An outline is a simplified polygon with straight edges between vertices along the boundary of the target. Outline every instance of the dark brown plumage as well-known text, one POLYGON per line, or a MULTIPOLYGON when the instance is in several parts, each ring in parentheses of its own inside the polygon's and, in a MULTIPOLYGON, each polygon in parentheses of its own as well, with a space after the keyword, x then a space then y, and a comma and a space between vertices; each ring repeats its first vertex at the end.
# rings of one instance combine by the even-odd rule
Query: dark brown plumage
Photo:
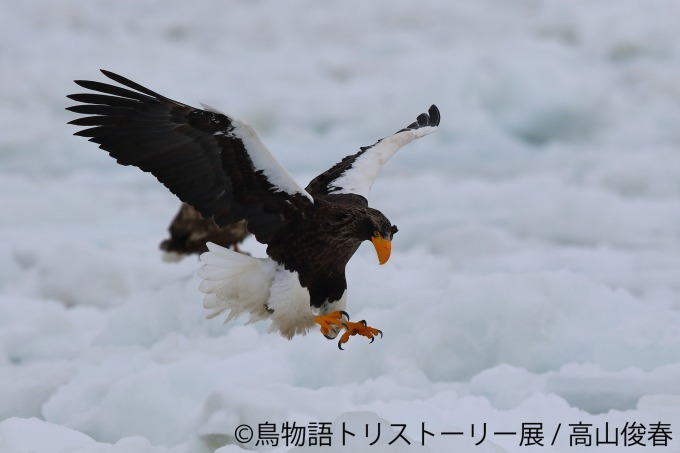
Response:
POLYGON ((239 222, 218 227, 212 219, 205 219, 200 213, 187 203, 182 203, 179 210, 173 219, 168 229, 170 237, 161 242, 159 248, 168 253, 170 257, 176 256, 180 258, 185 255, 204 253, 208 251, 207 242, 211 242, 226 248, 231 248, 238 252, 238 245, 248 236, 247 223, 244 219, 239 222))
POLYGON ((386 161, 402 146, 435 130, 440 120, 439 110, 433 105, 412 124, 346 158, 310 182, 306 189, 301 188, 272 156, 248 124, 216 111, 198 109, 165 97, 114 73, 101 71, 108 77, 127 88, 91 81, 75 81, 80 86, 99 93, 73 94, 69 98, 80 103, 67 109, 86 116, 73 120, 71 124, 88 127, 74 134, 87 137, 123 165, 133 165, 153 175, 183 201, 196 208, 205 219, 211 218, 220 228, 246 219, 248 229, 258 241, 267 245, 268 260, 261 262, 249 257, 240 258, 216 247, 206 254, 201 291, 208 293, 204 305, 218 313, 229 310, 232 317, 247 312, 255 320, 271 316, 274 327, 287 336, 305 332, 316 322, 325 336, 332 337, 342 328, 346 328, 341 343, 355 333, 372 338, 379 332, 361 323, 350 323, 343 319, 346 300, 345 266, 363 241, 372 241, 382 265, 389 258, 392 238, 397 229, 382 213, 368 206, 368 194, 375 178, 386 161))

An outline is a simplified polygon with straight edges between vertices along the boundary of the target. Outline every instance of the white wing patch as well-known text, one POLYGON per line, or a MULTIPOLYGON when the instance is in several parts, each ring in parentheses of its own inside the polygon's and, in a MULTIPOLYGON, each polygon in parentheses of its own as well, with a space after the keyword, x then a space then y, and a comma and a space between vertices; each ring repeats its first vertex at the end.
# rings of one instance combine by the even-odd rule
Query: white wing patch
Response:
POLYGON ((231 134, 242 142, 256 170, 261 171, 271 184, 280 190, 291 195, 301 195, 307 197, 313 204, 313 197, 299 185, 283 166, 278 162, 260 139, 252 126, 248 123, 220 112, 215 108, 202 104, 206 110, 215 113, 220 113, 228 117, 233 127, 231 134))
POLYGON ((384 165, 400 148, 414 140, 429 134, 437 130, 436 126, 428 126, 415 129, 403 130, 380 140, 356 158, 351 167, 345 171, 342 175, 334 180, 331 186, 333 193, 360 195, 367 199, 371 188, 379 172, 384 165))

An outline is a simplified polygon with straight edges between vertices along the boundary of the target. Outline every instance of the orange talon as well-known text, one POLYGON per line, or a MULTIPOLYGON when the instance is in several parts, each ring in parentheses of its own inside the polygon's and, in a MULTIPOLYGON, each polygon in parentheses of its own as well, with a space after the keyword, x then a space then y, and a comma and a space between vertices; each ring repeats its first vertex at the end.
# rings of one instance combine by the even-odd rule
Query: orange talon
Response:
POLYGON ((350 337, 357 334, 368 338, 373 342, 377 334, 382 338, 382 332, 378 329, 367 326, 366 320, 363 320, 359 322, 346 322, 341 325, 346 329, 338 343, 338 348, 343 350, 342 345, 348 341, 350 337))
POLYGON ((319 324, 321 333, 328 339, 334 339, 342 328, 345 329, 338 343, 339 349, 343 350, 342 345, 346 343, 352 335, 360 335, 370 339, 372 343, 377 335, 383 336, 382 331, 368 326, 365 320, 357 322, 349 322, 349 315, 343 311, 336 311, 323 315, 315 316, 314 323, 319 324))
POLYGON ((333 339, 337 336, 337 332, 343 325, 345 320, 349 322, 349 315, 343 311, 336 311, 323 315, 319 315, 314 318, 314 322, 320 326, 321 333, 328 339, 333 339), (335 331, 335 335, 331 336, 331 331, 335 331))

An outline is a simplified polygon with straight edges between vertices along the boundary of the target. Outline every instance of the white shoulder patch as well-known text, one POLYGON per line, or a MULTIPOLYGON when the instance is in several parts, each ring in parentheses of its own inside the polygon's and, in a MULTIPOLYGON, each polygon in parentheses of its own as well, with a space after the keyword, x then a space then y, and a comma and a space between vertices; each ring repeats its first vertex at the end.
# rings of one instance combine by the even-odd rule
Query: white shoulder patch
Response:
POLYGON ((242 141, 256 169, 261 171, 266 176, 270 183, 280 190, 291 195, 301 195, 306 197, 313 203, 313 197, 300 186, 275 158, 262 142, 251 125, 235 118, 229 117, 234 128, 233 135, 242 141))

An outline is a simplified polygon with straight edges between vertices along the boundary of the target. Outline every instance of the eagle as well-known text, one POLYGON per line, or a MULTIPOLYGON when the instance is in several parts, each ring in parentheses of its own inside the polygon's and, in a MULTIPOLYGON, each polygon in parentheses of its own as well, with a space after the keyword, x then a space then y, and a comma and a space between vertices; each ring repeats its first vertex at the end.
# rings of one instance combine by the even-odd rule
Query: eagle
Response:
POLYGON ((187 203, 182 203, 179 210, 173 219, 168 229, 170 237, 162 241, 158 247, 165 252, 163 257, 164 261, 177 261, 189 254, 200 254, 208 251, 207 242, 211 242, 224 247, 231 248, 235 251, 239 252, 238 244, 242 242, 249 234, 247 228, 247 222, 243 220, 236 223, 218 227, 211 218, 206 219, 197 210, 187 203))
POLYGON ((267 149, 250 124, 205 105, 200 109, 168 98, 113 72, 102 70, 102 74, 118 84, 76 79, 75 84, 90 91, 67 96, 78 104, 66 108, 82 116, 68 123, 84 127, 74 134, 97 144, 121 165, 134 166, 153 175, 181 200, 221 227, 245 220, 249 231, 259 242, 267 245, 265 259, 248 256, 211 243, 207 244, 209 251, 200 256, 203 264, 197 275, 202 279, 199 290, 205 294, 203 304, 209 318, 227 313, 226 322, 244 314, 249 314, 249 322, 271 319, 270 331, 277 331, 288 339, 297 334, 305 334, 316 326, 327 339, 338 339, 339 349, 355 334, 374 341, 382 332, 363 321, 353 322, 346 311, 347 296, 346 265, 362 243, 367 240, 373 244, 380 264, 387 263, 391 253, 391 241, 398 230, 383 213, 368 206, 368 196, 374 181, 384 164, 401 147, 436 130, 440 122, 440 112, 435 105, 416 117, 416 121, 369 146, 362 147, 313 179, 305 188, 299 185, 267 149))

